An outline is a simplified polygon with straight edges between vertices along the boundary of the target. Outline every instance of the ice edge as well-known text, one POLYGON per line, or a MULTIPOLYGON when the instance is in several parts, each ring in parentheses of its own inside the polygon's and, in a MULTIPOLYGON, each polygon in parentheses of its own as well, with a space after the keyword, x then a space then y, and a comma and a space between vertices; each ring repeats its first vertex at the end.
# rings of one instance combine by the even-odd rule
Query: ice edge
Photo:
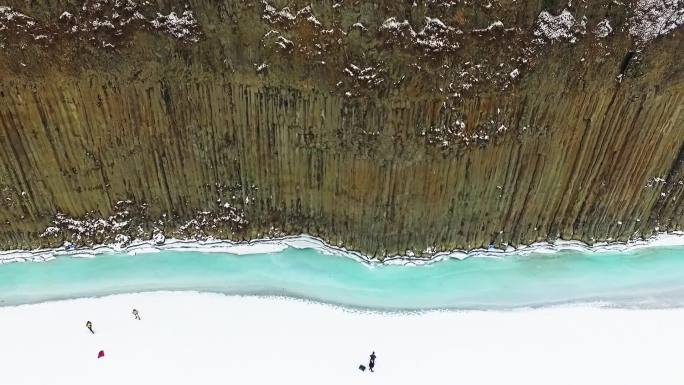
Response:
POLYGON ((210 238, 206 240, 182 239, 166 239, 162 245, 152 240, 135 240, 125 248, 115 244, 106 244, 70 250, 62 248, 27 250, 12 250, 0 251, 0 264, 16 262, 46 262, 62 256, 91 258, 104 253, 125 253, 132 255, 163 251, 177 251, 222 252, 240 255, 248 255, 281 252, 288 248, 303 249, 313 249, 325 254, 350 258, 369 265, 391 264, 412 265, 423 265, 451 259, 482 258, 502 258, 514 255, 550 254, 566 250, 571 250, 589 253, 598 252, 621 252, 647 247, 684 246, 684 231, 676 231, 667 233, 661 233, 648 239, 623 242, 600 243, 589 245, 580 241, 559 240, 553 243, 547 242, 539 242, 517 248, 495 249, 454 250, 436 253, 428 257, 405 256, 390 256, 380 261, 360 252, 328 244, 324 240, 305 234, 273 238, 267 238, 238 242, 210 238))

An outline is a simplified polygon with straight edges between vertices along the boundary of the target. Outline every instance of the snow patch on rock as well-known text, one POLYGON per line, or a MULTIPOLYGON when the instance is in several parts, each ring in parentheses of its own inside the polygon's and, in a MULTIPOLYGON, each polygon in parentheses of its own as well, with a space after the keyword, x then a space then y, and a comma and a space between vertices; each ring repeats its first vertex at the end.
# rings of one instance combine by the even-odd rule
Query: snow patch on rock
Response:
POLYGON ((610 35, 613 31, 613 29, 608 19, 603 20, 597 24, 593 31, 594 35, 598 38, 605 38, 610 35))
POLYGON ((471 30, 475 33, 480 33, 491 32, 497 30, 502 30, 504 29, 504 25, 501 21, 497 21, 484 28, 471 30))
POLYGON ((179 16, 174 12, 164 15, 157 13, 156 17, 150 22, 154 29, 162 31, 178 39, 194 42, 199 41, 199 37, 197 32, 198 28, 198 24, 194 17, 193 12, 189 10, 186 10, 179 16))
POLYGON ((379 28, 380 31, 386 31, 390 33, 396 37, 415 37, 416 33, 408 21, 406 20, 399 22, 396 17, 390 17, 383 22, 379 28))
POLYGON ((262 14, 262 18, 272 24, 280 23, 283 24, 294 24, 300 20, 304 20, 316 28, 320 29, 323 28, 323 24, 318 19, 313 12, 311 6, 307 6, 299 10, 295 13, 292 12, 289 7, 285 7, 279 10, 264 0, 261 2, 264 6, 262 14))
POLYGON ((153 240, 156 245, 160 245, 164 244, 166 239, 164 234, 160 232, 154 233, 153 240))
MULTIPOLYGON (((5 20, 5 21, 20 20, 31 20, 31 18, 26 15, 16 11, 11 8, 7 6, 0 6, 0 21, 5 20)), ((2 29, 2 24, 0 24, 0 29, 2 29)))
POLYGON ((567 9, 555 16, 546 11, 541 12, 538 16, 534 35, 541 39, 545 39, 553 42, 566 40, 572 43, 576 42, 575 29, 576 31, 576 19, 567 9))
POLYGON ((266 1, 263 1, 264 9, 262 16, 263 18, 271 23, 274 23, 286 21, 294 21, 297 17, 290 11, 289 7, 285 7, 280 10, 278 10, 266 1))
POLYGON ((41 36, 37 34, 37 28, 36 21, 32 18, 22 13, 16 11, 12 8, 7 6, 0 6, 0 48, 4 47, 4 37, 8 38, 17 39, 17 35, 30 35, 37 41, 36 36, 41 36))
POLYGON ((451 51, 459 48, 459 44, 456 40, 456 35, 462 34, 462 31, 447 25, 441 20, 437 18, 425 17, 425 26, 417 33, 407 20, 400 21, 395 17, 390 17, 383 22, 377 30, 384 32, 390 35, 390 40, 407 47, 413 46, 427 52, 434 52, 451 51))
POLYGON ((629 34, 642 44, 664 35, 669 34, 684 23, 684 0, 637 0, 633 15, 629 22, 629 34))

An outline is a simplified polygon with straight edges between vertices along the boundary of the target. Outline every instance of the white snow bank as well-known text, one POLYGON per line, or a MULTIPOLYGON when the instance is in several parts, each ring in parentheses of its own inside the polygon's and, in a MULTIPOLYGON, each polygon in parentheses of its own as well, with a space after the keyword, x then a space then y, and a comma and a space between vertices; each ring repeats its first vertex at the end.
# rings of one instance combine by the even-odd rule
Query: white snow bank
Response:
POLYGON ((684 310, 611 310, 582 306, 500 312, 434 312, 415 314, 357 312, 300 301, 273 298, 229 297, 213 294, 160 292, 111 296, 98 299, 84 299, 0 308, 0 341, 1 383, 29 385, 188 384, 370 384, 528 384, 564 384, 679 385, 683 383, 680 348, 684 345, 684 310), (361 372, 357 365, 366 363, 371 350, 377 354, 375 373, 361 372), (84 327, 87 320, 93 322, 94 336, 84 327), (138 322, 130 312, 137 308, 142 319, 138 322), (105 358, 96 359, 99 350, 104 350, 105 358))

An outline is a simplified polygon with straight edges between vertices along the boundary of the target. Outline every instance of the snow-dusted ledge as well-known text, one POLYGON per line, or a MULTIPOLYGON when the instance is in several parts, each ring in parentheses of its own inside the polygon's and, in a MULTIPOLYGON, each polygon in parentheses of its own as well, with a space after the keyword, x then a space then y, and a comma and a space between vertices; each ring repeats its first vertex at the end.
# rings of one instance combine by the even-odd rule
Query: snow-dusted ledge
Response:
POLYGON ((0 264, 15 262, 46 262, 62 256, 92 258, 99 254, 117 252, 133 255, 163 251, 189 251, 226 253, 245 255, 281 252, 288 248, 301 249, 315 249, 324 254, 351 258, 370 265, 381 264, 421 265, 451 259, 461 260, 474 257, 485 258, 501 258, 513 255, 548 254, 566 250, 586 252, 628 251, 643 247, 684 246, 684 232, 677 231, 668 233, 662 233, 645 240, 637 240, 626 242, 604 242, 591 245, 578 241, 570 241, 560 240, 553 243, 539 242, 517 248, 495 249, 456 250, 436 253, 426 257, 410 256, 392 256, 380 261, 357 251, 331 245, 320 239, 306 234, 276 238, 266 238, 243 242, 237 242, 216 239, 200 240, 165 239, 135 240, 125 247, 114 244, 75 249, 60 248, 48 249, 0 251, 0 264))

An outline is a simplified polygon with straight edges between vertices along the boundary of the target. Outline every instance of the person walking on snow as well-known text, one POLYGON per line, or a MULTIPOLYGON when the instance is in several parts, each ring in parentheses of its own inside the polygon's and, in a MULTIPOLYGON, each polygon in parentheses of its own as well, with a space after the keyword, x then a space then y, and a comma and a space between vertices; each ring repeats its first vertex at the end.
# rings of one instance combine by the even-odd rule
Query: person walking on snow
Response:
POLYGON ((136 320, 141 320, 141 319, 137 310, 138 309, 133 309, 132 313, 134 316, 136 320))
POLYGON ((369 367, 370 372, 371 372, 375 371, 373 369, 375 365, 375 362, 376 356, 374 352, 374 350, 370 356, 369 367))
POLYGON ((94 332, 92 328, 92 323, 91 321, 87 321, 86 323, 86 327, 90 330, 93 335, 94 333, 94 332))

